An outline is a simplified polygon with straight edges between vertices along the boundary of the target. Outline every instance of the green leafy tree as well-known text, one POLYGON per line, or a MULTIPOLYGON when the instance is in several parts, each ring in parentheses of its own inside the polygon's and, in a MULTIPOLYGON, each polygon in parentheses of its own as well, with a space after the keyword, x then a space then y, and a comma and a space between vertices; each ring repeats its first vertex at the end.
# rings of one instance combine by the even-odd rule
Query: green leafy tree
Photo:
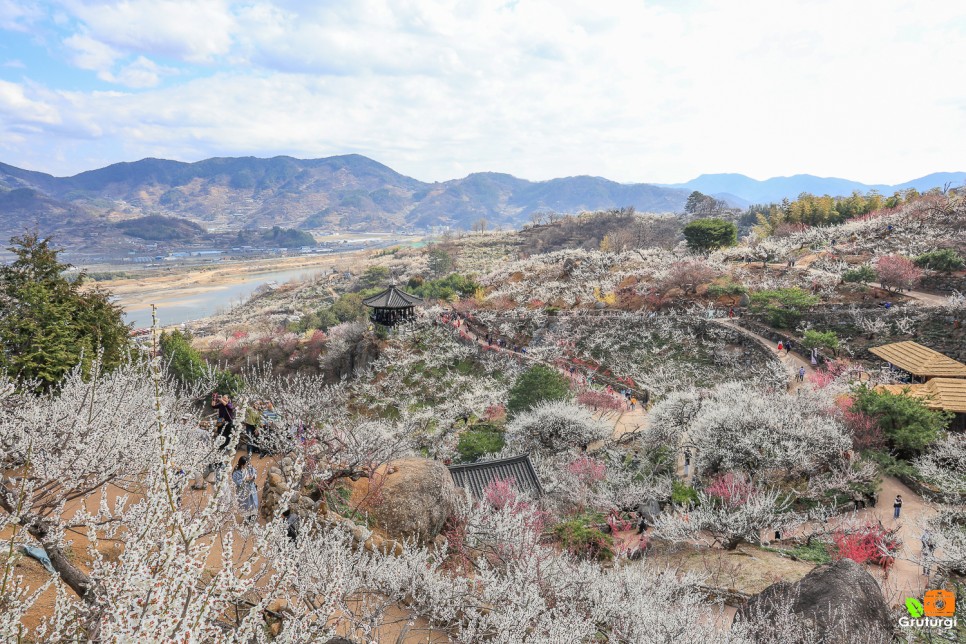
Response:
POLYGON ((751 295, 751 310, 756 313, 763 314, 769 324, 778 328, 793 329, 806 310, 819 302, 819 298, 799 288, 784 288, 759 291, 751 295))
POLYGON ((509 392, 507 408, 507 415, 510 417, 533 408, 537 404, 546 401, 570 399, 571 395, 570 385, 566 378, 557 371, 543 365, 535 365, 519 376, 509 392))
POLYGON ((874 281, 877 277, 875 269, 869 265, 866 264, 846 271, 842 274, 843 281, 850 283, 859 283, 863 284, 874 281))
POLYGON ((243 384, 240 377, 228 371, 222 370, 215 370, 213 374, 207 362, 199 351, 191 345, 192 337, 189 333, 176 330, 171 332, 163 332, 159 339, 159 347, 170 374, 179 382, 189 386, 205 379, 212 375, 215 380, 215 389, 220 393, 233 396, 241 390, 243 384))
POLYGON ((358 293, 346 293, 334 302, 330 309, 331 313, 335 316, 339 323, 359 320, 365 318, 367 314, 367 308, 363 302, 363 296, 358 293))
POLYGON ((716 218, 707 218, 693 221, 686 225, 683 230, 689 248, 698 252, 705 252, 737 244, 737 226, 732 222, 716 218))
POLYGON ((362 290, 384 287, 388 285, 390 276, 389 269, 384 266, 369 266, 359 279, 359 285, 362 290))
POLYGON ((81 289, 87 275, 83 271, 70 281, 64 274, 71 266, 58 261, 59 250, 53 248, 49 239, 42 239, 35 233, 11 239, 12 246, 8 249, 17 256, 13 262, 0 268, 0 367, 23 381, 36 381, 40 389, 50 389, 71 369, 79 364, 87 370, 100 353, 102 368, 110 369, 121 363, 128 355, 130 327, 123 322, 121 309, 110 301, 110 293, 99 288, 81 289))
POLYGON ((901 394, 892 394, 863 386, 855 389, 852 410, 863 413, 873 418, 893 449, 902 458, 910 459, 918 455, 939 439, 952 417, 948 412, 933 410, 926 407, 922 401, 912 396, 901 394))
POLYGON ((435 245, 429 252, 427 259, 429 271, 434 277, 441 277, 455 269, 455 263, 451 255, 445 250, 435 245))
POLYGON ((839 347, 839 339, 834 331, 822 332, 810 329, 804 332, 803 343, 804 347, 808 349, 816 348, 829 350, 833 352, 837 352, 839 347))
POLYGON ((919 267, 942 272, 950 272, 962 270, 966 264, 954 249, 944 249, 931 251, 918 256, 915 260, 915 264, 919 267))
POLYGON ((685 213, 692 214, 698 212, 703 201, 708 198, 708 197, 699 191, 693 191, 688 197, 684 209, 685 213))

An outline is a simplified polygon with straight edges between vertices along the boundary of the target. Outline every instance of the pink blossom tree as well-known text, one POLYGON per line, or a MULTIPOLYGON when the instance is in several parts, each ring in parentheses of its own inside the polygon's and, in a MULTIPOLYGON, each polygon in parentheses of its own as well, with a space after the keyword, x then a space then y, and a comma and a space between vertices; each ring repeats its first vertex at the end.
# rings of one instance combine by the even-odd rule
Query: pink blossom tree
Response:
POLYGON ((923 274, 922 269, 918 268, 911 260, 901 255, 894 254, 879 257, 876 261, 876 271, 880 284, 889 291, 897 292, 902 289, 910 289, 918 285, 923 274))

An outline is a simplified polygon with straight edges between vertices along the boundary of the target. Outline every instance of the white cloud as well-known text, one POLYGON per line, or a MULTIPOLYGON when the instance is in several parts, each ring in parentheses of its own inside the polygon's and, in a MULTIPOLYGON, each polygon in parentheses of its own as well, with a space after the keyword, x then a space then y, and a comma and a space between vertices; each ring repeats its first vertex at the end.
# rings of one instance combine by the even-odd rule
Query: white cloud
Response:
MULTIPOLYGON (((966 6, 952 5, 941 14, 896 0, 836 2, 830 0, 652 3, 635 0, 590 4, 573 0, 522 0, 518 2, 426 0, 399 3, 391 0, 196 2, 133 0, 110 2, 64 0, 76 31, 67 40, 78 66, 98 72, 102 79, 142 90, 136 93, 56 93, 50 101, 71 123, 22 144, 60 149, 73 137, 101 136, 97 149, 131 158, 149 155, 191 159, 220 154, 293 154, 307 157, 358 151, 422 179, 445 179, 479 170, 500 170, 535 179, 586 173, 627 181, 680 181, 702 172, 737 171, 760 177, 807 172, 874 182, 897 182, 938 169, 960 170, 966 119, 964 89, 949 76, 966 53, 966 6), (172 71, 155 60, 188 65, 175 85, 157 88, 161 76, 172 71)), ((96 148, 90 142, 74 163, 68 155, 61 170, 86 169, 96 148)))
POLYGON ((0 126, 11 132, 21 131, 27 129, 35 131, 40 126, 50 126, 59 124, 61 119, 56 107, 48 102, 28 97, 26 85, 0 80, 0 117, 0 126))
POLYGON ((76 66, 84 70, 101 71, 110 69, 121 56, 121 53, 110 46, 84 33, 77 33, 65 39, 64 44, 72 51, 71 62, 76 66))
POLYGON ((73 17, 82 23, 89 34, 111 48, 129 53, 166 56, 193 62, 204 62, 227 52, 231 44, 232 16, 227 3, 220 0, 122 0, 118 2, 103 2, 87 0, 64 0, 63 6, 73 17))
POLYGON ((162 76, 176 73, 173 69, 160 66, 143 56, 139 56, 136 60, 120 69, 117 74, 105 71, 98 76, 106 81, 123 85, 132 88, 146 88, 153 87, 159 84, 162 76))
POLYGON ((43 13, 37 5, 33 3, 22 3, 15 0, 0 0, 0 29, 24 32, 29 31, 31 24, 42 17, 43 13))

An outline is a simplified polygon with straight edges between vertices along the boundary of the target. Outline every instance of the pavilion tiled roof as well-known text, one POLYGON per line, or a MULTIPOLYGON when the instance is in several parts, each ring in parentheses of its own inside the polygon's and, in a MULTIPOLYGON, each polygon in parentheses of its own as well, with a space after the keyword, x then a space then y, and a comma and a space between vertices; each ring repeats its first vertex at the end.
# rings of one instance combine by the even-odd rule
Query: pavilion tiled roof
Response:
POLYGON ((914 375, 924 377, 941 377, 966 378, 966 365, 940 353, 912 341, 903 341, 869 349, 870 352, 902 370, 914 375))
POLYGON ((926 383, 907 385, 881 385, 878 389, 894 394, 904 394, 922 399, 925 406, 932 409, 939 409, 956 413, 966 413, 966 379, 952 378, 938 378, 933 378, 926 383))
POLYGON ((455 485, 467 490, 478 500, 482 500, 485 496, 485 489, 491 483, 498 480, 512 480, 514 486, 521 492, 538 496, 542 495, 542 488, 529 456, 526 454, 512 458, 476 463, 455 465, 448 467, 455 485))
POLYGON ((375 308, 406 308, 421 305, 423 301, 418 297, 405 292, 393 285, 387 289, 362 301, 367 306, 375 308))

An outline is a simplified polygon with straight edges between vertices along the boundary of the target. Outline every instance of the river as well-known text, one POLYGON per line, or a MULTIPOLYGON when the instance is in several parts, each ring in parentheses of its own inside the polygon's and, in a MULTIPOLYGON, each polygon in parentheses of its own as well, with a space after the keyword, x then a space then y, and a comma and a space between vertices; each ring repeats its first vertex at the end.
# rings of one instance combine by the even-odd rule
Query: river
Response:
MULTIPOLYGON (((178 291, 173 291, 168 295, 161 296, 153 302, 157 306, 159 325, 164 326, 174 325, 210 316, 233 305, 237 305, 252 295, 254 291, 263 285, 272 282, 282 284, 294 279, 305 279, 332 271, 332 266, 316 267, 254 273, 245 277, 244 281, 206 287, 204 292, 187 295, 178 295, 178 291)), ((150 327, 152 322, 150 305, 140 304, 129 308, 125 307, 124 298, 119 298, 118 303, 125 308, 124 317, 126 322, 133 323, 135 328, 150 327)))

